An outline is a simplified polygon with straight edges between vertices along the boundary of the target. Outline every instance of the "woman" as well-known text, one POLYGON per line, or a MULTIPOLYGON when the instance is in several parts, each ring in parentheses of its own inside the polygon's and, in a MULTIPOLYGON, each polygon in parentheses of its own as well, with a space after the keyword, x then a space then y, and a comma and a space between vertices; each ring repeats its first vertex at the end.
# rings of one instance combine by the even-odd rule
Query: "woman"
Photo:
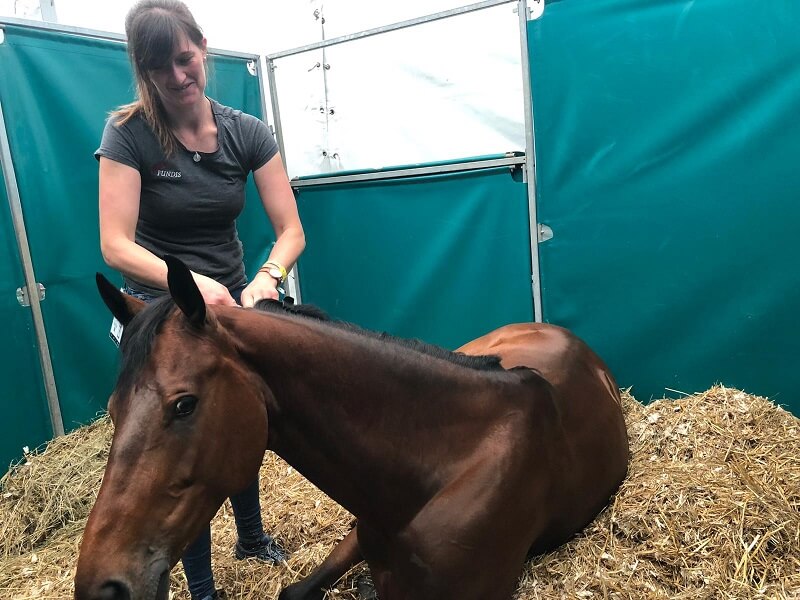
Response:
MULTIPOLYGON (((167 289, 167 267, 161 257, 171 253, 189 266, 206 303, 251 307, 260 299, 278 299, 278 288, 306 245, 296 205, 274 138, 264 123, 251 116, 222 105, 205 96, 207 44, 201 30, 185 5, 178 0, 140 0, 127 14, 125 26, 137 90, 137 100, 115 111, 107 122, 100 148, 95 152, 99 162, 99 215, 101 250, 106 263, 123 274, 125 291, 149 302, 167 289), (277 238, 266 263, 249 283, 246 279, 235 221, 244 204, 244 184, 250 171, 277 238)), ((262 529, 257 480, 246 491, 231 499, 239 537, 235 550, 236 558, 256 557, 274 563, 285 559, 284 551, 262 529)), ((182 558, 192 600, 216 598, 210 558, 210 526, 186 551, 182 558)))

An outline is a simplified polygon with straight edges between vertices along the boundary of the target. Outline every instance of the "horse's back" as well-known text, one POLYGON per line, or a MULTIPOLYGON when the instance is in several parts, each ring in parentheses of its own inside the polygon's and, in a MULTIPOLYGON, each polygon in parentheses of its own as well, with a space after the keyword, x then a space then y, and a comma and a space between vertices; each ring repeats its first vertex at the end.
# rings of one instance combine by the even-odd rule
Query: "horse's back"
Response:
POLYGON ((502 366, 507 369, 525 367, 536 370, 554 388, 575 397, 571 401, 578 402, 588 394, 592 396, 610 397, 616 406, 620 406, 619 390, 611 372, 599 356, 579 338, 565 328, 543 323, 520 323, 503 326, 458 348, 456 352, 473 355, 496 355, 500 357, 502 366))

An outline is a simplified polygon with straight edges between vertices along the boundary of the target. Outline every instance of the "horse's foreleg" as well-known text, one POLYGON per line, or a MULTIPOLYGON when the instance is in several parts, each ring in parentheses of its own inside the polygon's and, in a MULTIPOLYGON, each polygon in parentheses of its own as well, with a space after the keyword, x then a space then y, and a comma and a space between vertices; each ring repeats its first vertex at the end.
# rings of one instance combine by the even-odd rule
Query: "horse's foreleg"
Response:
POLYGON ((331 552, 321 564, 306 578, 285 588, 279 596, 279 600, 322 600, 326 590, 339 580, 348 570, 363 560, 358 543, 357 530, 356 525, 331 552))

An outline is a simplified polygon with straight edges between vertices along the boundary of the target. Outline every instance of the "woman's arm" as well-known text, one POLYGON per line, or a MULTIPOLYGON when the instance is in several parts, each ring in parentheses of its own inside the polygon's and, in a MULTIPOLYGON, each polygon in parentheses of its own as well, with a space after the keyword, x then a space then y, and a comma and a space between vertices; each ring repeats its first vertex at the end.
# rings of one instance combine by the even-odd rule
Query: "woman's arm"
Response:
MULTIPOLYGON (((152 287, 163 289, 167 289, 167 267, 165 262, 135 242, 135 232, 138 219, 141 187, 141 179, 138 171, 130 166, 100 156, 99 177, 99 219, 101 252, 106 263, 114 269, 152 287)), ((226 288, 209 277, 193 273, 194 278, 206 302, 210 304, 237 305, 226 288)))
MULTIPOLYGON (((276 235, 276 242, 271 251, 268 260, 277 262, 290 271, 305 247, 305 236, 299 216, 296 202, 279 154, 277 154, 265 164, 254 172, 254 179, 263 205, 276 235)), ((250 307, 259 300, 266 298, 277 299, 276 280, 261 270, 242 293, 242 306, 250 307)))

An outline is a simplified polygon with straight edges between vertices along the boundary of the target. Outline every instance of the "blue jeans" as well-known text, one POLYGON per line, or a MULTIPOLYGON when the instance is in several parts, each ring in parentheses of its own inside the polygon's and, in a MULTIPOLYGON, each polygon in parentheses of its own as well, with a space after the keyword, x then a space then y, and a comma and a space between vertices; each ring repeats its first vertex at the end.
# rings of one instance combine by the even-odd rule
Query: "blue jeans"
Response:
MULTIPOLYGON (((211 529, 209 523, 195 540, 188 545, 182 557, 182 561, 192 599, 197 600, 210 596, 215 592, 215 588, 211 563, 211 529)), ((256 542, 264 535, 259 496, 259 476, 242 492, 230 498, 239 539, 245 542, 256 542)), ((152 295, 135 291, 125 287, 123 292, 149 303, 157 297, 152 295)), ((230 291, 235 301, 239 304, 244 285, 230 291)))

